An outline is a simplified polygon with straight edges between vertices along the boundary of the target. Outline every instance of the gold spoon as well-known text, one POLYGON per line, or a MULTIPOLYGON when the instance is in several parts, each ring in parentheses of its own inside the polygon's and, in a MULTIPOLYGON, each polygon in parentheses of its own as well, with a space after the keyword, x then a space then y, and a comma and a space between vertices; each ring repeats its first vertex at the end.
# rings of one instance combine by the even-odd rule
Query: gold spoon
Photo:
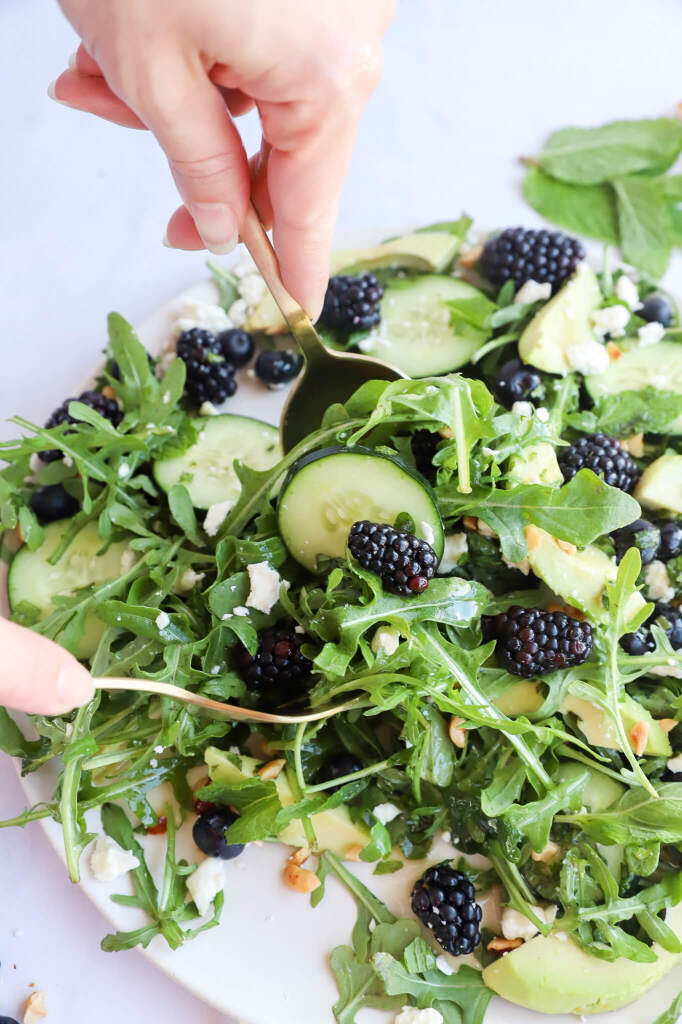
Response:
POLYGON ((249 709, 204 697, 170 683, 153 680, 119 677, 101 677, 92 679, 96 689, 123 691, 137 691, 170 698, 205 710, 214 718, 239 721, 247 721, 274 724, 296 724, 323 720, 351 708, 358 703, 360 698, 356 697, 335 706, 318 709, 297 715, 278 714, 249 709))
POLYGON ((241 228, 241 238, 269 289, 304 357, 304 368, 289 394, 280 419, 280 440, 285 453, 319 426, 324 412, 333 403, 346 401, 363 383, 374 379, 392 381, 406 377, 399 369, 383 361, 354 353, 335 351, 325 346, 308 316, 283 285, 276 255, 255 208, 251 203, 241 228))

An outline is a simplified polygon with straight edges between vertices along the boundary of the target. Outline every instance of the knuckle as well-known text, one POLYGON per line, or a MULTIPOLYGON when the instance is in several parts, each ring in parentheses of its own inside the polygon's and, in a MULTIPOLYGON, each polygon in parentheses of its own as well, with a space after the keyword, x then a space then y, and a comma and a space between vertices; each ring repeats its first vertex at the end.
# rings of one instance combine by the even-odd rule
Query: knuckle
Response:
POLYGON ((224 150, 196 158, 179 158, 167 153, 172 171, 186 181, 210 183, 216 180, 233 176, 239 168, 238 154, 229 150, 224 150))

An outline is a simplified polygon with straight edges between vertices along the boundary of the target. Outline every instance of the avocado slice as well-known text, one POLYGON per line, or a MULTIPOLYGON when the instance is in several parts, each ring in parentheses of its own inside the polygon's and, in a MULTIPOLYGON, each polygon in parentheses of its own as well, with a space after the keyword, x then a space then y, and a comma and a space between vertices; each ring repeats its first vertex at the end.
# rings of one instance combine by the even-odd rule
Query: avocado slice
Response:
POLYGON ((510 460, 509 477, 509 486, 519 483, 547 485, 551 486, 563 484, 564 480, 553 446, 548 442, 543 441, 529 446, 521 453, 510 460))
MULTIPOLYGON (((539 935, 498 959, 483 971, 483 980, 488 987, 501 996, 518 1005, 547 1014, 591 1014, 618 1009, 637 999, 666 974, 681 959, 682 954, 669 953, 654 942, 653 948, 659 958, 654 963, 639 963, 623 958, 610 962, 596 958, 580 949, 569 937, 560 940, 561 924, 559 919, 555 933, 547 937, 539 935)), ((666 911, 665 921, 678 935, 682 935, 682 903, 666 911)))
POLYGON ((512 717, 534 713, 543 703, 545 698, 538 684, 532 680, 519 680, 508 687, 498 697, 494 697, 492 702, 503 714, 512 717))
MULTIPOLYGON (((390 267, 438 273, 446 269, 457 254, 462 241, 458 237, 445 232, 420 232, 393 239, 373 247, 349 250, 340 250, 332 253, 330 275, 344 273, 348 274, 390 267)), ((286 332, 288 328, 269 290, 251 312, 244 326, 245 331, 271 334, 286 332)))
MULTIPOLYGON (((662 340, 653 348, 631 343, 618 344, 623 354, 611 362, 607 372, 586 376, 585 385, 591 397, 596 400, 603 396, 654 387, 682 395, 682 345, 677 342, 662 340)), ((676 434, 682 433, 682 412, 672 425, 671 433, 676 434)))
MULTIPOLYGON (((320 849, 329 849, 343 858, 352 846, 366 846, 370 836, 364 826, 353 823, 346 807, 341 806, 333 810, 324 811, 311 817, 320 849)), ((261 762, 251 757, 239 756, 241 767, 237 767, 228 753, 210 746, 205 753, 205 759, 212 782, 236 784, 256 775, 261 762)), ((297 847, 309 845, 301 821, 297 819, 291 822, 278 836, 278 841, 297 847)), ((292 804, 295 800, 284 772, 274 782, 283 807, 292 804)))
POLYGON ((642 474, 636 487, 634 495, 646 508, 661 509, 682 514, 682 454, 669 453, 661 456, 649 465, 642 474))
MULTIPOLYGON (((562 712, 575 714, 578 719, 578 726, 585 736, 590 745, 617 750, 621 749, 613 722, 608 717, 598 706, 588 701, 569 694, 564 700, 561 707, 562 712)), ((644 721, 650 728, 644 753, 650 756, 671 756, 672 752, 668 736, 648 711, 633 698, 626 695, 620 701, 621 712, 626 733, 630 732, 637 722, 644 721)))
POLYGON ((602 295, 596 275, 586 263, 582 263, 572 277, 546 305, 534 317, 521 335, 518 347, 521 359, 544 371, 562 375, 572 371, 566 353, 570 347, 598 340, 590 324, 590 314, 602 304, 602 295))
MULTIPOLYGON (((534 573, 547 584, 554 593, 595 620, 604 621, 608 613, 602 602, 606 584, 616 578, 617 568, 614 562, 603 552, 595 546, 587 545, 583 550, 572 552, 546 531, 532 524, 525 528, 529 562, 534 573)), ((645 601, 637 591, 630 600, 629 617, 633 616, 645 601)))
MULTIPOLYGON (((600 772, 596 770, 588 768, 589 777, 582 794, 583 803, 592 813, 599 813, 612 805, 623 795, 626 787, 600 772)), ((567 762, 561 765, 560 776, 562 781, 574 778, 579 774, 583 774, 586 769, 583 764, 575 762, 567 762)))

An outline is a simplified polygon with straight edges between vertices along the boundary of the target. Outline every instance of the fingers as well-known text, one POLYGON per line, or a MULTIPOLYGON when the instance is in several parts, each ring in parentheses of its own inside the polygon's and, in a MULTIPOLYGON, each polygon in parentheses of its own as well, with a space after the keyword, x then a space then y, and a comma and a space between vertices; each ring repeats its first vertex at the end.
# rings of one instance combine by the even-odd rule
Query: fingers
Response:
POLYGON ((79 70, 67 70, 51 85, 48 92, 51 97, 59 102, 128 128, 143 129, 147 127, 128 106, 113 93, 102 77, 83 73, 79 70))
POLYGON ((103 77, 101 69, 98 63, 93 59, 85 48, 81 43, 76 51, 69 60, 69 69, 78 71, 82 74, 87 75, 103 77))
POLYGON ((0 649, 2 653, 0 664, 0 702, 14 709, 32 713, 52 715, 63 714, 91 698, 95 689, 90 674, 76 659, 65 650, 44 637, 7 620, 0 619, 0 649))
POLYGON ((189 251, 201 250, 205 248, 204 243, 199 234, 193 219, 186 207, 182 206, 174 212, 169 221, 164 242, 169 247, 189 251))
POLYGON ((239 227, 249 201, 250 183, 247 160, 239 134, 227 110, 221 93, 201 69, 177 68, 165 72, 168 89, 160 93, 157 80, 151 103, 143 93, 137 112, 154 134, 165 152, 180 194, 193 219, 197 231, 206 248, 217 254, 229 253, 237 244, 239 227))

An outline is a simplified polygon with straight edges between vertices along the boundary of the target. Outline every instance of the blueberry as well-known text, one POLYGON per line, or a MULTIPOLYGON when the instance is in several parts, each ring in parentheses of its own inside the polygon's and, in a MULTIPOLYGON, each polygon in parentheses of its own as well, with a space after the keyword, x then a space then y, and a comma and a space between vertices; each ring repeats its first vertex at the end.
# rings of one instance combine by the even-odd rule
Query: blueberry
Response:
POLYGON ((620 645, 627 654, 633 656, 641 656, 653 651, 655 646, 648 631, 640 627, 636 632, 623 635, 620 641, 620 645))
POLYGON ((217 334, 217 340, 221 346, 224 358, 236 368, 241 368, 249 362, 254 354, 255 346, 254 340, 250 334, 240 329, 229 329, 217 334))
POLYGON ((80 509, 80 503, 60 484, 53 484, 40 487, 35 491, 30 500, 30 505, 41 524, 47 524, 58 520, 73 517, 80 509))
POLYGON ((268 350, 260 353, 256 361, 255 370, 257 376, 272 389, 283 385, 294 379, 301 370, 302 360, 299 355, 288 351, 268 350))
POLYGON ((328 782, 362 770, 362 763, 356 756, 349 752, 342 752, 330 756, 325 761, 318 772, 318 780, 321 782, 328 782))
POLYGON ((682 554, 682 527, 676 520, 662 520, 657 523, 660 534, 660 542, 657 557, 662 561, 666 562, 682 554))
POLYGON ((676 606, 665 603, 657 602, 655 605, 655 611, 648 622, 656 621, 660 618, 665 619, 665 623, 659 622, 663 629, 673 649, 678 650, 682 648, 682 612, 676 606))
POLYGON ((242 853, 244 844, 229 844, 225 842, 225 832, 237 819, 238 815, 226 808, 218 808, 201 815, 194 824, 193 831, 193 839, 198 848, 207 855, 225 860, 233 859, 242 853))
POLYGON ((661 295, 657 294, 653 294, 644 300, 642 307, 637 311, 637 315, 646 321, 651 322, 655 321, 661 323, 664 327, 668 327, 672 321, 673 311, 668 299, 661 295))
POLYGON ((12 1018, 5 1016, 0 1016, 0 1024, 19 1024, 14 1018, 12 1018))
POLYGON ((639 548, 642 565, 647 565, 657 557, 661 538, 660 530, 655 524, 643 519, 637 519, 628 525, 615 531, 611 535, 615 550, 617 561, 620 562, 629 548, 634 547, 639 548))
POLYGON ((540 374, 534 369, 515 358, 504 363, 498 370, 497 374, 492 383, 492 388, 496 398, 504 407, 510 407, 514 402, 527 400, 543 381, 540 374))

